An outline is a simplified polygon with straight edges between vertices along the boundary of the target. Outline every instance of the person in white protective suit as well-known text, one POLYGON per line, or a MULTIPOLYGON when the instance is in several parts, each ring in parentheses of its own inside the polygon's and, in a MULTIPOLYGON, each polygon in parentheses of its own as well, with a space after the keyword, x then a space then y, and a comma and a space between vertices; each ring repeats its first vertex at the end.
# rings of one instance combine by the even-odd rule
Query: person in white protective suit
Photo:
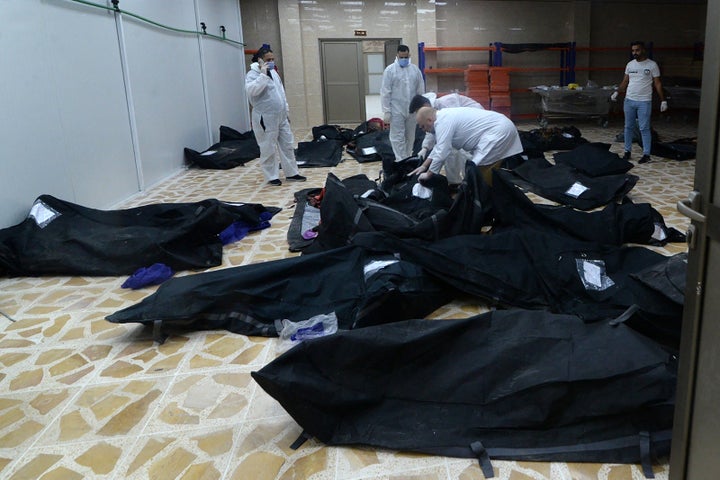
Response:
POLYGON ((492 186, 492 171, 500 166, 504 159, 522 153, 523 147, 517 129, 511 120, 504 115, 493 111, 468 107, 448 108, 441 110, 426 106, 419 109, 416 115, 417 124, 426 132, 434 133, 437 142, 431 153, 421 165, 409 175, 420 174, 419 179, 422 183, 429 180, 432 175, 439 172, 453 148, 465 150, 471 154, 471 161, 480 168, 480 173, 487 184, 492 186))
MULTIPOLYGON (((433 92, 428 92, 422 95, 417 95, 410 101, 409 113, 414 115, 422 106, 430 106, 440 110, 446 108, 469 107, 483 109, 484 107, 478 102, 469 97, 455 93, 447 94, 439 97, 433 92)), ((468 153, 461 150, 454 149, 448 156, 444 166, 447 179, 449 184, 453 186, 459 185, 462 181, 465 164, 470 157, 468 153)), ((432 150, 436 143, 435 135, 431 132, 426 134, 423 141, 421 150, 416 155, 423 161, 427 158, 427 154, 432 150)))
POLYGON ((406 45, 398 45, 396 60, 384 69, 380 92, 384 123, 390 124, 389 138, 396 161, 404 159, 412 155, 416 129, 414 116, 409 114, 409 105, 413 96, 424 93, 424 80, 418 67, 410 62, 410 51, 406 45))
POLYGON ((283 183, 279 178, 279 168, 282 167, 286 180, 291 181, 305 181, 306 177, 300 175, 294 153, 294 138, 289 121, 289 108, 282 82, 275 68, 274 54, 268 47, 262 46, 253 57, 251 66, 245 77, 245 83, 247 95, 252 108, 252 127, 261 152, 259 162, 265 179, 269 185, 279 186, 283 183))

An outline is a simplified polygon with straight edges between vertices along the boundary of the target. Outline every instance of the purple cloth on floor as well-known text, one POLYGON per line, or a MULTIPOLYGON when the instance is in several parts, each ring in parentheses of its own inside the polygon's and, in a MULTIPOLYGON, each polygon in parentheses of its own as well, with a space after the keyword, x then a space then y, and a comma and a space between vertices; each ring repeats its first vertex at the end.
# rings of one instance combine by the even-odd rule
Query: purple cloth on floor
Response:
POLYGON ((311 229, 302 233, 302 236, 305 240, 309 240, 317 237, 319 233, 311 229))
POLYGON ((165 264, 160 263, 156 263, 149 267, 143 267, 134 272, 122 285, 122 288, 138 289, 150 285, 156 285, 161 283, 173 276, 174 274, 173 270, 165 264))
POLYGON ((262 212, 260 215, 260 222, 254 225, 249 224, 241 220, 234 222, 219 234, 219 237, 223 245, 226 245, 243 239, 251 231, 255 231, 270 227, 270 223, 269 221, 272 217, 271 212, 262 212))
POLYGON ((223 245, 226 245, 231 243, 236 242, 242 239, 249 233, 250 229, 248 225, 241 221, 236 221, 229 226, 220 233, 219 237, 223 245))

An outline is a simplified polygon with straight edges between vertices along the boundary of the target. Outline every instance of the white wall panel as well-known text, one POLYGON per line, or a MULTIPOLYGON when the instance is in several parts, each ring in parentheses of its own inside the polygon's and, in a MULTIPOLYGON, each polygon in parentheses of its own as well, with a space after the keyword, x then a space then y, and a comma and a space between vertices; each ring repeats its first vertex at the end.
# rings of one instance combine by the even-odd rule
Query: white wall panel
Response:
POLYGON ((27 213, 33 200, 40 194, 50 194, 70 201, 100 207, 126 198, 137 190, 137 185, 124 100, 122 79, 117 73, 117 43, 112 15, 68 2, 42 2, 38 0, 1 0, 0 5, 0 20, 4 25, 0 34, 0 91, 3 99, 0 117, 0 227, 18 223, 27 213))
MULTIPOLYGON (((211 128, 214 143, 219 140, 219 125, 226 125, 242 132, 250 130, 250 120, 248 102, 244 86, 244 80, 246 69, 245 64, 244 47, 236 44, 209 39, 202 39, 202 45, 208 91, 211 128)), ((206 22, 207 32, 222 37, 221 24, 226 28, 226 38, 242 42, 242 35, 237 3, 230 1, 200 2, 199 7, 200 21, 206 22)))
POLYGON ((131 139, 124 84, 122 76, 114 14, 106 11, 84 7, 82 10, 67 2, 45 2, 42 30, 45 34, 49 65, 52 71, 52 81, 59 108, 59 119, 66 151, 65 161, 74 192, 73 202, 94 207, 105 207, 124 199, 138 191, 137 175, 131 139))
MULTIPOLYGON (((209 146, 202 80, 200 66, 198 40, 196 36, 174 32, 144 23, 124 15, 123 24, 129 73, 137 125, 140 155, 145 186, 150 186, 182 168, 184 164, 183 148, 188 147, 197 150, 203 150, 209 146)), ((123 0, 122 8, 162 24, 185 30, 196 30, 194 0, 158 0, 151 2, 136 0, 123 0)))

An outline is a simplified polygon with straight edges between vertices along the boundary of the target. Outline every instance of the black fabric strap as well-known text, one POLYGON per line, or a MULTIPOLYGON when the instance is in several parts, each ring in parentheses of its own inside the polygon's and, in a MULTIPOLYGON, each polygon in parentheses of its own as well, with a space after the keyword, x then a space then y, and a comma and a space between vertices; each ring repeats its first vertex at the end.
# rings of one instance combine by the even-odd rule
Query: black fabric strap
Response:
POLYGON ((168 337, 167 333, 162 332, 162 320, 154 320, 153 323, 153 340, 157 342, 160 345, 164 344, 164 343, 168 337))
POLYGON ((305 431, 303 431, 297 439, 291 444, 290 448, 294 450, 296 450, 301 446, 312 436, 305 431))
POLYGON ((494 473, 493 468, 487 451, 483 445, 480 441, 476 441, 471 444, 470 447, 472 451, 478 460, 481 469, 485 478, 494 478, 494 473))
POLYGON ((646 431, 642 431, 639 436, 640 450, 640 456, 642 468, 644 474, 646 478, 655 478, 654 473, 652 468, 652 464, 650 452, 650 434, 646 431))
POLYGON ((639 305, 633 304, 626 311, 616 318, 610 321, 608 325, 615 326, 624 322, 629 319, 632 315, 640 309, 639 305))
MULTIPOLYGON (((506 459, 511 457, 534 456, 544 456, 568 453, 597 452, 622 449, 627 448, 635 448, 638 444, 638 439, 637 435, 633 435, 584 444, 566 445, 559 445, 547 447, 521 448, 509 448, 497 447, 488 449, 488 454, 494 457, 506 459)), ((672 437, 672 430, 665 430, 658 432, 654 432, 651 439, 656 442, 669 442, 672 437)))
POLYGON ((354 216, 353 221, 354 226, 356 226, 357 227, 362 217, 363 213, 362 209, 358 208, 354 216))

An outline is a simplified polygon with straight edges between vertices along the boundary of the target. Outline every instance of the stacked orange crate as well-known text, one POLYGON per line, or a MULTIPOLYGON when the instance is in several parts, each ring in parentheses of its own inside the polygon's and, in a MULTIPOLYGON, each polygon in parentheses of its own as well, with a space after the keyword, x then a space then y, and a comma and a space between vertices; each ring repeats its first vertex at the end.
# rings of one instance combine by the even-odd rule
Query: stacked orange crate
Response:
POLYGON ((489 67, 486 65, 474 65, 470 64, 464 72, 465 88, 466 86, 465 96, 473 99, 481 104, 485 108, 489 108, 490 102, 489 67))
POLYGON ((492 110, 504 114, 510 119, 511 113, 510 78, 510 72, 508 67, 491 67, 489 72, 490 82, 490 106, 492 110))

